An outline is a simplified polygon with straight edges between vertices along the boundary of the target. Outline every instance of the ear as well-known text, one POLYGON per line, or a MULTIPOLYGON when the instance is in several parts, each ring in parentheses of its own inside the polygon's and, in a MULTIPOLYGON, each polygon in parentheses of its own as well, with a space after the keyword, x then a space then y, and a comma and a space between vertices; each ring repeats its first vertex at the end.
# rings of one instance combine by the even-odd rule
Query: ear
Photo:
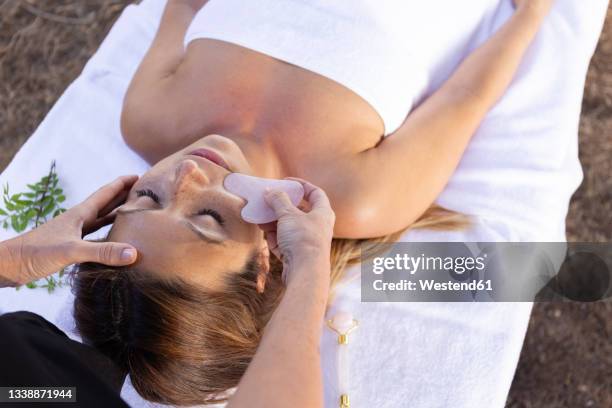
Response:
POLYGON ((258 252, 257 259, 258 268, 259 272, 257 276, 257 281, 256 281, 258 293, 263 293, 265 289, 265 286, 270 269, 270 253, 268 245, 266 240, 264 239, 262 244, 258 252))

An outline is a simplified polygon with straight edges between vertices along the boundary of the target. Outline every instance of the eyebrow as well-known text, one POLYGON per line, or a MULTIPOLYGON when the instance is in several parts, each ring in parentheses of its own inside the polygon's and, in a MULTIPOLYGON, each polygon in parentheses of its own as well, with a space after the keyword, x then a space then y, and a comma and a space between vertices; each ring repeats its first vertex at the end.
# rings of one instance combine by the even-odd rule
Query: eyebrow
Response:
MULTIPOLYGON (((184 225, 197 235, 200 239, 206 242, 218 245, 224 245, 224 241, 217 238, 212 237, 208 234, 204 232, 191 222, 185 220, 184 225)), ((149 208, 137 208, 139 209, 123 210, 118 210, 116 214, 126 215, 143 212, 154 211, 158 211, 161 209, 149 208)))

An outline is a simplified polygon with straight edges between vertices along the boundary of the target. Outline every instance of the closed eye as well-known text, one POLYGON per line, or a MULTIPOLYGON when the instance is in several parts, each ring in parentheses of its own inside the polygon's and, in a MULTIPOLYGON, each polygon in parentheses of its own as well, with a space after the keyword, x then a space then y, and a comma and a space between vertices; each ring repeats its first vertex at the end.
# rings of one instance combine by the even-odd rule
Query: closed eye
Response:
POLYGON ((139 197, 146 196, 150 198, 156 203, 159 205, 161 201, 158 195, 151 190, 150 189, 147 189, 143 190, 137 190, 135 194, 139 197))
POLYGON ((216 211, 212 209, 205 208, 200 211, 199 211, 197 215, 208 215, 212 217, 221 225, 222 225, 226 222, 225 221, 221 215, 216 211))

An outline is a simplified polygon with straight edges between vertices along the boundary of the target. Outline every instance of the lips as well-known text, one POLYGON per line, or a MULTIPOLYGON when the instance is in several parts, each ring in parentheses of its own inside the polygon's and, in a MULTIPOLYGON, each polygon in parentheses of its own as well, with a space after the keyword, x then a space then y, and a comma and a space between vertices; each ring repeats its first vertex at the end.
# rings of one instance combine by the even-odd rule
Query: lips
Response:
POLYGON ((217 153, 211 150, 203 148, 200 148, 189 153, 189 155, 197 156, 208 160, 221 167, 222 167, 231 172, 231 170, 229 166, 222 157, 217 153))

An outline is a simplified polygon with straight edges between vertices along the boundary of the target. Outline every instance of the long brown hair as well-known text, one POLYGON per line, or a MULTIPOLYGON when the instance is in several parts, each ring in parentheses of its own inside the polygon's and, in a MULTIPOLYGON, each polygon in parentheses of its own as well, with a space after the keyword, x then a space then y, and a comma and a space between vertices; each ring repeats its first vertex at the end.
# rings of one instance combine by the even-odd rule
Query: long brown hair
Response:
MULTIPOLYGON (((74 275, 73 289, 75 293, 74 314, 77 327, 85 342, 91 344, 116 362, 130 377, 135 390, 146 400, 179 406, 217 403, 227 400, 226 392, 237 385, 255 353, 265 326, 282 297, 284 289, 281 278, 283 264, 272 258, 264 293, 258 293, 256 281, 260 266, 254 256, 241 273, 231 275, 222 293, 207 291, 180 280, 162 281, 143 271, 132 268, 111 268, 96 264, 80 264, 74 275)), ((345 268, 361 261, 362 250, 372 255, 384 250, 388 244, 396 241, 405 230, 381 238, 364 240, 333 239, 331 255, 331 281, 333 286, 340 281, 345 268)), ((467 225, 466 217, 433 205, 411 228, 442 229, 446 230, 463 228, 467 225)))

